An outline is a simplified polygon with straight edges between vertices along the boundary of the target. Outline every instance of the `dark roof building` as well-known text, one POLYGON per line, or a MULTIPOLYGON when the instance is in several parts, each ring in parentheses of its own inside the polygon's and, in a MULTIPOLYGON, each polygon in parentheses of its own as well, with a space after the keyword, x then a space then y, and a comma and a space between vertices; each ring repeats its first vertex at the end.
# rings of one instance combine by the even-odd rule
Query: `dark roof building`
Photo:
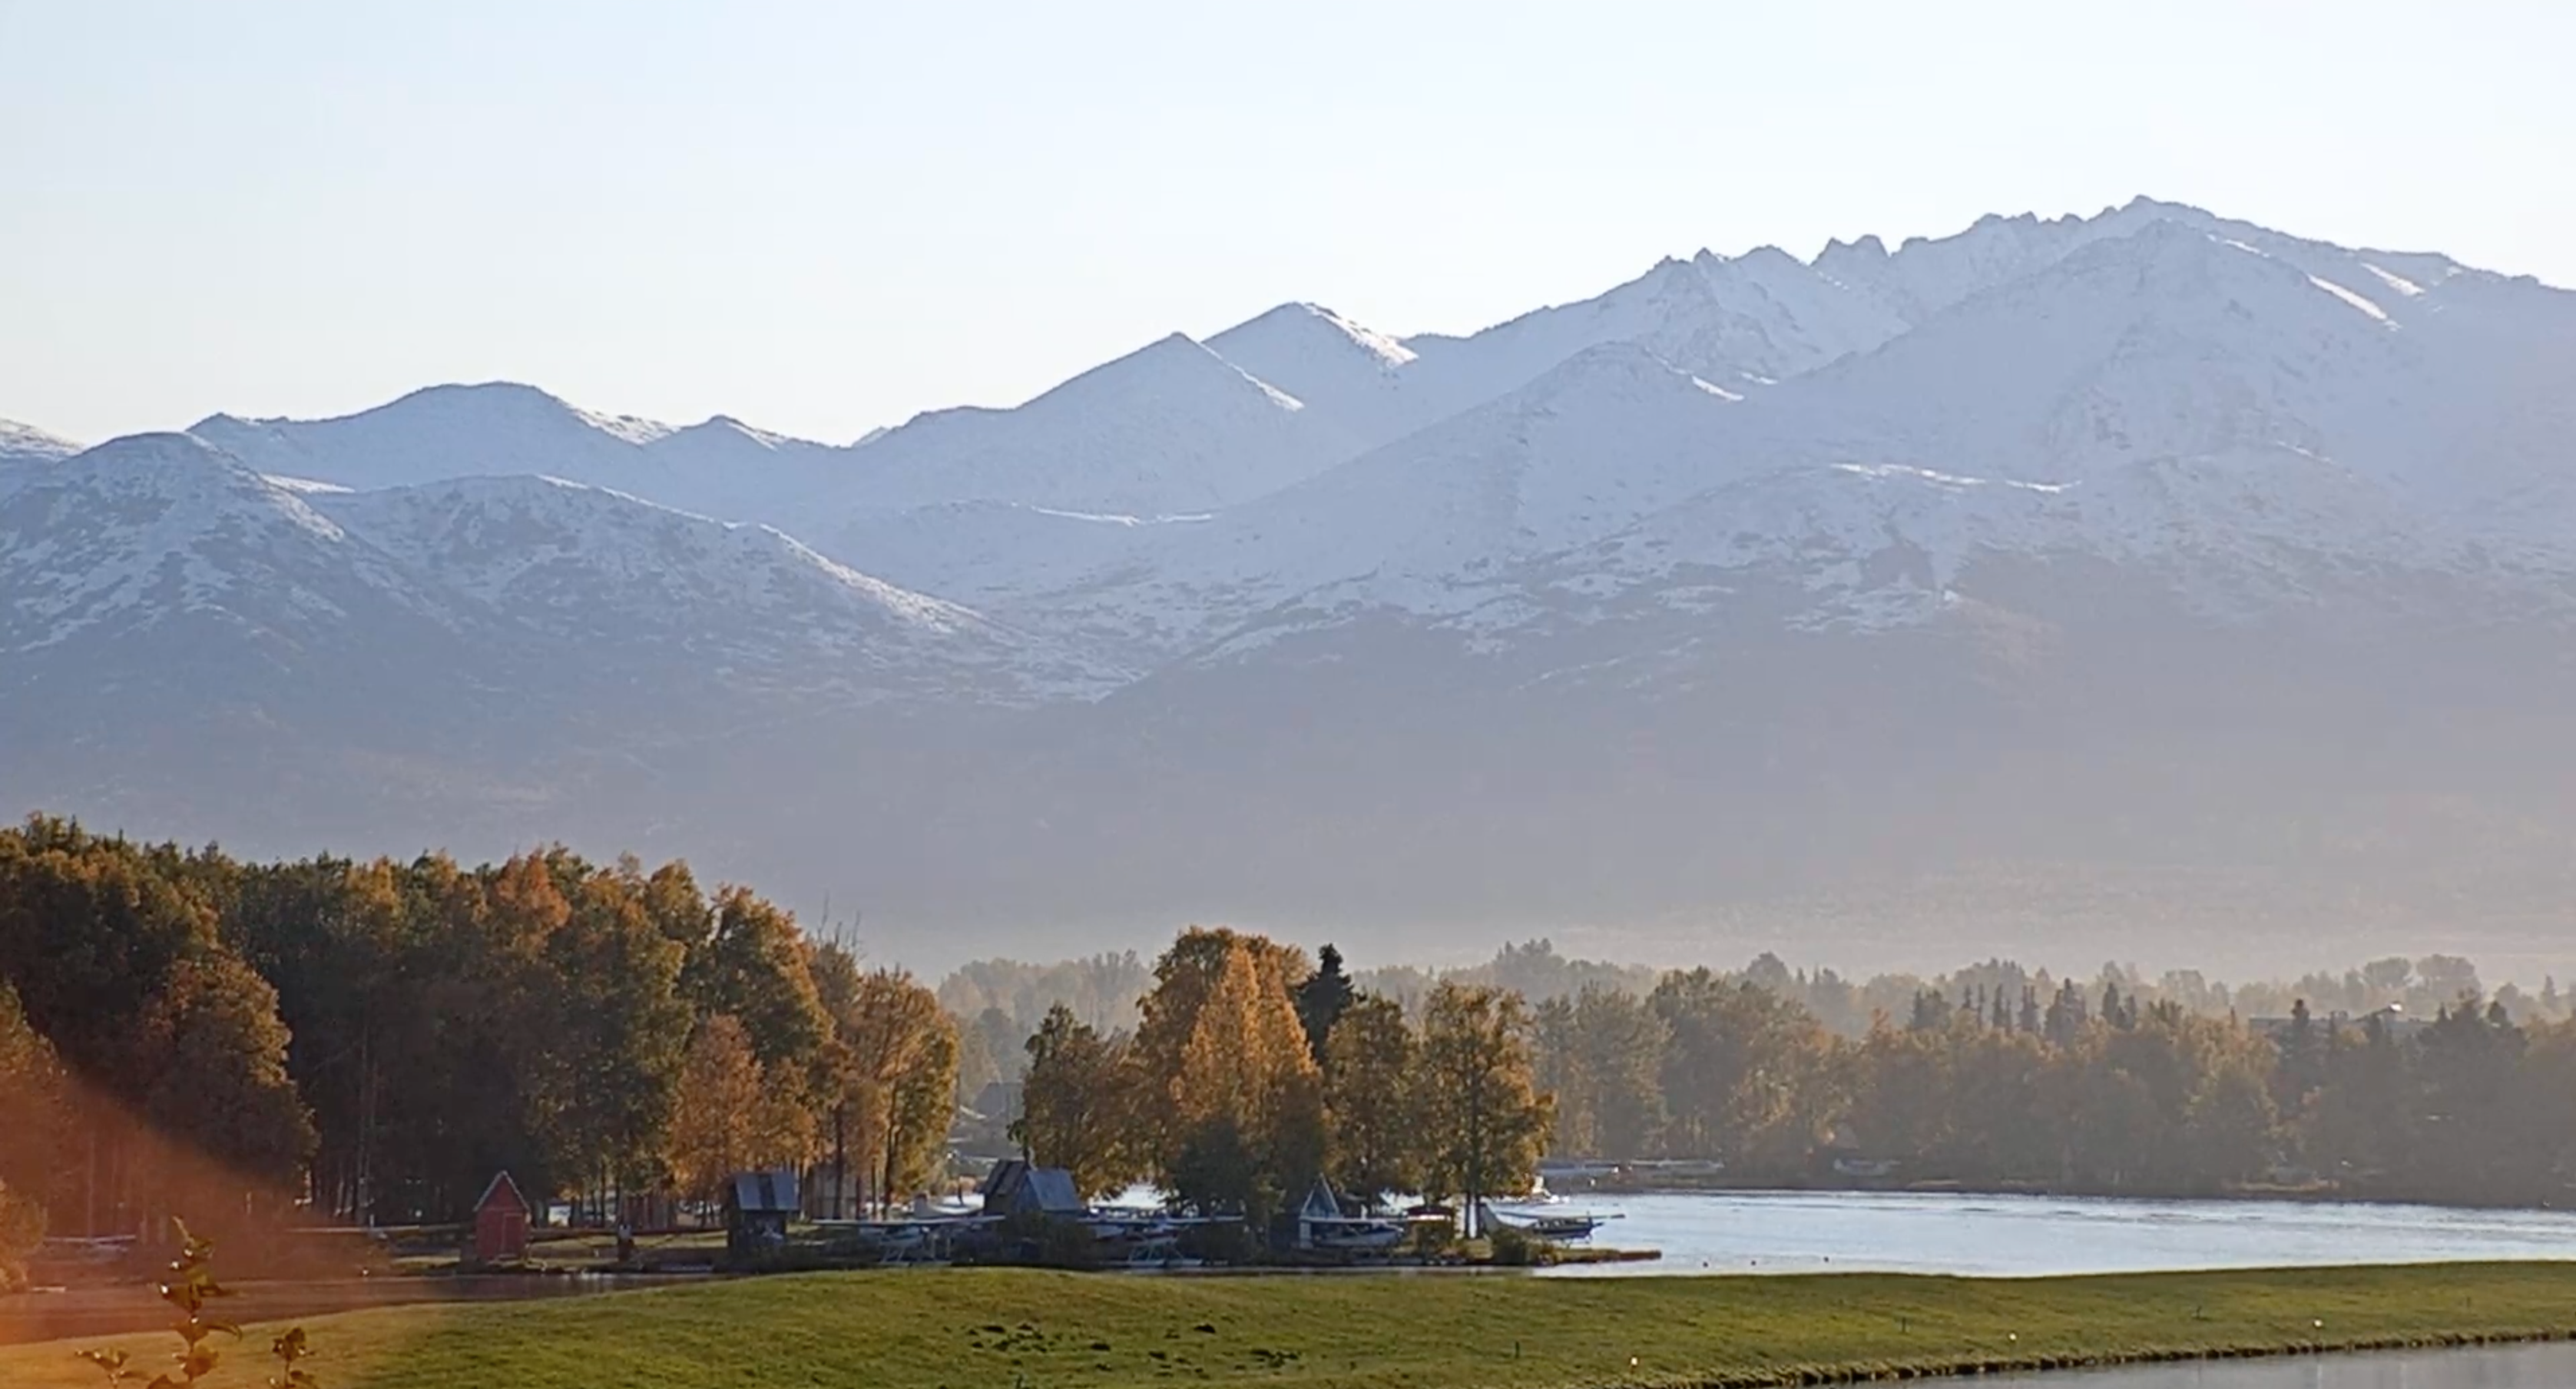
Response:
POLYGON ((785 1244, 788 1222, 800 1212, 796 1173, 786 1170, 737 1172, 726 1184, 724 1195, 728 1254, 737 1260, 748 1259, 785 1244))
POLYGON ((998 1161, 979 1189, 984 1197, 984 1210, 993 1214, 1079 1219, 1088 1213, 1088 1208, 1067 1169, 1039 1167, 1017 1158, 998 1161))

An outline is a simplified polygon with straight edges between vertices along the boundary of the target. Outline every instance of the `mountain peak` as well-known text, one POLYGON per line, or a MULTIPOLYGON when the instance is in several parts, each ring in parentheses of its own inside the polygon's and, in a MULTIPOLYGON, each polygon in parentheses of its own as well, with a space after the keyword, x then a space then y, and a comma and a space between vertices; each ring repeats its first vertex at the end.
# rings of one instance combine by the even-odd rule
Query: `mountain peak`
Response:
POLYGON ((1245 390, 1256 392, 1273 406, 1286 412, 1303 409, 1301 401, 1260 379, 1183 332, 1176 331, 1066 381, 1027 402, 1021 409, 1059 410, 1098 400, 1105 395, 1157 398, 1194 380, 1222 381, 1229 378, 1245 390))
POLYGON ((2159 199, 2140 193, 2115 209, 2106 209, 2106 215, 2113 211, 2130 214, 2144 213, 2186 217, 2197 219, 2211 219, 2213 215, 2196 205, 2159 199))
POLYGON ((640 448, 673 432, 657 422, 585 411, 537 387, 511 382, 429 385, 357 414, 312 420, 211 415, 189 431, 241 457, 258 471, 364 488, 400 485, 458 476, 500 473, 550 473, 613 485, 633 485, 633 473, 648 460, 640 448))
POLYGON ((1358 349, 1389 370, 1414 360, 1417 354, 1390 336, 1368 328, 1324 306, 1306 301, 1293 301, 1272 308, 1209 339, 1206 347, 1264 380, 1270 380, 1299 395, 1293 384, 1275 380, 1255 358, 1275 357, 1282 348, 1301 346, 1310 336, 1327 350, 1342 343, 1358 349))
POLYGON ((116 437, 77 454, 78 461, 102 469, 167 468, 224 469, 243 472, 240 461, 228 452, 191 432, 158 431, 116 437))
POLYGON ((671 433, 671 427, 652 420, 587 411, 535 386, 519 382, 489 381, 469 383, 443 383, 417 388, 383 404, 348 415, 308 419, 212 414, 189 431, 218 438, 235 430, 320 429, 351 426, 368 421, 430 427, 485 423, 523 428, 577 426, 601 432, 623 443, 642 444, 671 433))
POLYGON ((753 426, 731 415, 718 414, 696 424, 675 429, 650 441, 648 447, 664 453, 700 445, 707 445, 732 450, 749 449, 772 453, 790 449, 825 449, 829 446, 753 426))
POLYGON ((1583 349, 1503 399, 1520 408, 1548 409, 1571 397, 1612 398, 1633 401, 1643 398, 1696 398, 1706 400, 1732 397, 1635 341, 1609 341, 1583 349))

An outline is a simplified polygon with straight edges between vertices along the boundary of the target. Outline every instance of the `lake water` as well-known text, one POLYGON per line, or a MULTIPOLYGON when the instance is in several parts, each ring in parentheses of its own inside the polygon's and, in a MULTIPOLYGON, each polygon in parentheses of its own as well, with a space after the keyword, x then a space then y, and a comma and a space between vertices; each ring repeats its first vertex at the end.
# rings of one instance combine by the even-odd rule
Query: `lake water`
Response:
MULTIPOLYGON (((1840 1192, 1664 1194, 1572 1197, 1556 1209, 1620 1215, 1594 1238, 1605 1246, 1660 1249, 1660 1261, 1555 1269, 1550 1276, 1882 1271, 2001 1276, 2029 1276, 2235 1267, 2483 1260, 2576 1260, 2576 1213, 2522 1210, 2461 1210, 2420 1206, 2270 1201, 2180 1201, 1840 1192)), ((2574 1375, 2552 1383, 2576 1386, 2574 1375)))
POLYGON ((2064 1389, 2563 1389, 2576 1384, 2576 1345, 2559 1344, 2188 1363, 1998 1377, 1989 1381, 2064 1389))

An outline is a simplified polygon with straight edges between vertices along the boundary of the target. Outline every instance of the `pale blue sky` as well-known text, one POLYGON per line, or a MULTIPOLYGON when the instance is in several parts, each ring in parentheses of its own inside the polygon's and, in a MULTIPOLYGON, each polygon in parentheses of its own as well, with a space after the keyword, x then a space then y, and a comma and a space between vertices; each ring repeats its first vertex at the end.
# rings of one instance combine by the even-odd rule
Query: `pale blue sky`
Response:
POLYGON ((1986 211, 2090 211, 2143 191, 2335 241, 2447 251, 2473 263, 2576 285, 2576 4, 1778 2, 1773 4, 1161 3, 190 3, 0 0, 0 414, 84 438, 185 423, 207 412, 340 414, 438 380, 525 379, 591 408, 690 422, 716 412, 835 441, 946 403, 1008 403, 1176 327, 1203 336, 1284 299, 1312 299, 1391 332, 1473 328, 1543 302, 1587 296, 1668 254, 1775 243, 1808 256, 1829 236, 1945 234, 1986 211))

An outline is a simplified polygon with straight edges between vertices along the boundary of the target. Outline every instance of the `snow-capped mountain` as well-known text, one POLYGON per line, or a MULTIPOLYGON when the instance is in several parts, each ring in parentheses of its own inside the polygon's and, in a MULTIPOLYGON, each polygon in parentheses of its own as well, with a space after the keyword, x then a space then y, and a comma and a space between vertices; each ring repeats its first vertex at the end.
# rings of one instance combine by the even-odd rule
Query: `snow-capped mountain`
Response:
POLYGON ((1077 696, 1116 684, 1116 672, 999 628, 968 608, 898 587, 831 561, 771 527, 694 516, 608 490, 550 478, 500 477, 310 497, 313 506, 373 545, 423 584, 468 599, 543 641, 577 645, 594 664, 614 658, 667 674, 674 665, 737 689, 834 690, 863 701, 903 696, 967 702, 1077 696))
POLYGON ((1313 480, 1216 517, 1204 526, 1151 537, 1160 544, 1068 587, 1054 611, 1095 624, 1131 617, 1139 641, 1157 633, 1177 653, 1249 624, 1334 622, 1335 614, 1354 607, 1392 608, 1423 618, 1446 618, 1490 600, 1528 561, 1618 530, 1705 488, 1717 463, 1710 444, 1734 397, 1631 344, 1610 344, 1589 349, 1521 389, 1405 438, 1313 480))
POLYGON ((492 475, 555 476, 710 514, 824 530, 917 507, 988 503, 1140 518, 1199 513, 1250 499, 1319 472, 1359 450, 1359 435, 1183 335, 1173 334, 1010 409, 967 407, 930 412, 844 448, 789 438, 723 416, 686 428, 584 411, 535 388, 504 383, 428 388, 355 416, 309 421, 209 417, 190 431, 267 475, 319 481, 362 490, 492 475))
POLYGON ((192 623, 233 632, 246 642, 302 644, 349 623, 452 626, 455 619, 430 589, 413 585, 377 552, 307 505, 304 497, 255 475, 190 435, 144 435, 120 439, 55 464, 0 500, 0 588, 11 600, 0 620, 0 648, 20 657, 69 644, 139 636, 192 623))
POLYGON ((1908 326, 1917 325, 1972 296, 2046 269, 2094 242, 2124 238, 2157 223, 2173 223, 2254 248, 2329 280, 2383 287, 2410 301, 2423 290, 2438 288, 2467 269, 2437 254, 2348 249, 2213 215, 2199 208, 2141 197, 2090 217, 2068 215, 2044 220, 2027 213, 2016 216, 1988 215, 1964 231, 1942 238, 1911 237, 1892 253, 1876 235, 1829 243, 1811 264, 1815 273, 1870 298, 1908 326))
POLYGON ((16 462, 52 462, 81 451, 80 445, 32 426, 0 419, 0 467, 16 462))
MULTIPOLYGON (((1065 588, 1063 610, 1094 623, 1117 611, 1190 644, 1339 621, 1376 608, 1446 623, 1474 611, 1481 631, 1561 610, 1576 596, 1637 602, 1676 573, 1794 563, 1809 568, 1818 622, 1851 616, 1851 573, 1919 571, 1932 598, 1983 554, 2084 555, 2123 566, 2196 555, 2163 579, 2211 614, 2245 605, 2244 584, 2294 550, 2315 564, 2444 572, 2490 589, 2532 588, 2553 604, 2576 565, 2576 514, 2566 508, 2576 413, 2544 363, 2576 361, 2576 296, 2536 289, 2405 258, 2420 284, 2360 256, 2264 233, 2283 259, 2199 214, 2132 220, 2127 235, 2061 235, 2054 259, 2014 242, 2035 269, 1932 312, 1923 325, 1743 392, 1683 370, 1645 342, 1587 348, 1523 387, 1308 482, 1237 509, 1065 588)), ((1932 609, 1872 599, 1875 622, 1932 609)), ((1939 260, 1926 283, 1958 282, 1939 260)), ((1937 242, 1898 253, 1942 255, 1937 242)))
POLYGON ((1733 259, 1703 250, 1690 261, 1667 259, 1639 278, 1586 302, 1543 309, 1460 340, 1421 336, 1405 342, 1418 356, 1427 389, 1462 406, 1500 394, 1597 345, 1627 343, 1736 393, 1759 388, 1890 340, 1907 326, 1892 313, 1779 250, 1765 247, 1733 259))
POLYGON ((1049 640, 1013 633, 956 604, 899 588, 831 561, 769 527, 703 518, 588 485, 535 477, 468 479, 371 492, 264 476, 191 434, 129 437, 62 461, 0 500, 0 591, 9 595, 0 641, 24 669, 51 648, 126 650, 179 625, 271 652, 284 669, 305 670, 316 653, 380 651, 389 664, 407 664, 410 649, 427 640, 497 689, 562 690, 605 677, 870 703, 906 697, 964 704, 1017 703, 1095 693, 1120 675, 1049 640))
POLYGON ((1178 333, 1076 377, 1012 410, 955 409, 922 415, 860 447, 841 498, 851 510, 882 510, 965 501, 1013 503, 1075 512, 1146 517, 1197 513, 1236 504, 1310 476, 1349 454, 1350 440, 1301 401, 1178 333))
POLYGON ((596 484, 646 489, 663 480, 649 473, 641 447, 672 432, 658 423, 598 415, 580 410, 536 388, 509 383, 428 387, 359 414, 324 420, 244 419, 218 413, 189 427, 189 432, 265 474, 311 479, 359 489, 407 485, 462 476, 516 473, 543 473, 596 484))
MULTIPOLYGON (((511 803, 800 883, 828 864, 927 932, 954 923, 1194 915, 1531 925, 1666 916, 1761 892, 1979 857, 2046 858, 2053 874, 2267 862, 2283 884, 2340 873, 2394 902, 2427 882, 2564 886, 2576 835, 2576 295, 2425 254, 2349 249, 2144 199, 2085 218, 1990 217, 1951 237, 1668 260, 1628 283, 1471 334, 1394 338, 1312 304, 1285 304, 1201 341, 1174 334, 1011 408, 938 410, 845 447, 785 438, 724 417, 684 429, 592 414, 524 386, 439 387, 339 421, 211 421, 77 455, 40 440, 0 460, 0 699, 52 730, 75 708, 187 727, 186 674, 218 709, 291 721, 336 770, 398 764, 407 808, 511 803)), ((89 756, 40 766, 50 804, 211 803, 210 782, 89 756)))
POLYGON ((1401 343, 1315 304, 1297 303, 1280 306, 1208 338, 1208 349, 1255 377, 1290 394, 1360 447, 1376 446, 1429 423, 1445 414, 1410 372, 1419 355, 1401 343))

